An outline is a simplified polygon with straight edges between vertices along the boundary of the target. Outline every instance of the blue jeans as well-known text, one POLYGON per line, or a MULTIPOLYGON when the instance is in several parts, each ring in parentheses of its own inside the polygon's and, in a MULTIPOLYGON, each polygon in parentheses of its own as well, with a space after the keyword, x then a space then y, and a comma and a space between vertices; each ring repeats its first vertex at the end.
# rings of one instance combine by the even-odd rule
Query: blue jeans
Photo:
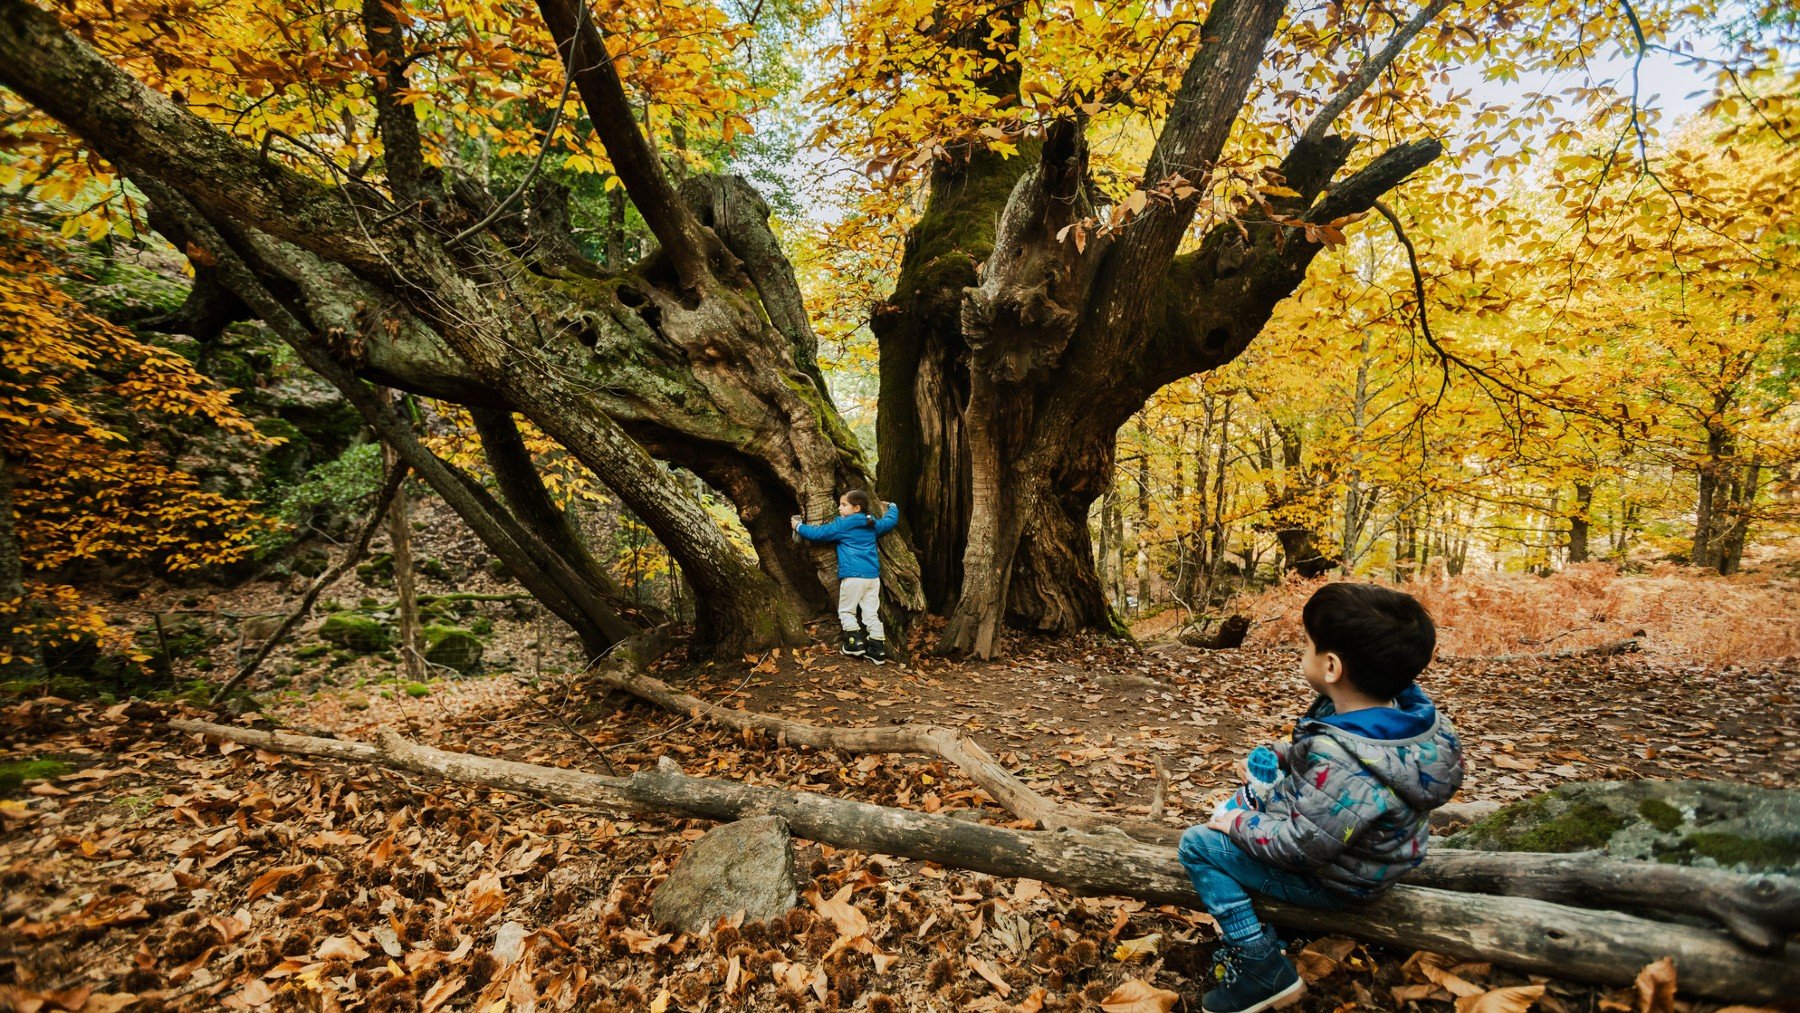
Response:
POLYGON ((1185 831, 1179 841, 1178 856, 1206 910, 1219 922, 1222 936, 1228 941, 1240 945, 1260 936, 1262 926, 1254 920, 1249 896, 1253 893, 1307 907, 1331 909, 1342 907, 1341 902, 1312 875, 1295 873, 1262 864, 1241 851, 1226 833, 1203 826, 1193 826, 1185 831))

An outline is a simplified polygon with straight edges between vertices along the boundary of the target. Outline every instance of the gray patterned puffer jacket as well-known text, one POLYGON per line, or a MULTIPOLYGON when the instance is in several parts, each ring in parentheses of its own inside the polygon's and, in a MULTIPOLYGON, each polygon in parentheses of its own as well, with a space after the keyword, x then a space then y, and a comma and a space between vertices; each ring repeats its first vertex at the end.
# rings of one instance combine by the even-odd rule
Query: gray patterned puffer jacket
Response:
POLYGON ((1321 720, 1335 715, 1330 701, 1322 696, 1296 725, 1291 742, 1274 745, 1286 773, 1260 810, 1243 812, 1228 832, 1239 848, 1263 864, 1317 876, 1325 887, 1347 900, 1374 897, 1425 859, 1429 811, 1450 800, 1464 778, 1462 749, 1450 723, 1415 684, 1396 698, 1395 705, 1418 733, 1404 738, 1372 739, 1321 720))

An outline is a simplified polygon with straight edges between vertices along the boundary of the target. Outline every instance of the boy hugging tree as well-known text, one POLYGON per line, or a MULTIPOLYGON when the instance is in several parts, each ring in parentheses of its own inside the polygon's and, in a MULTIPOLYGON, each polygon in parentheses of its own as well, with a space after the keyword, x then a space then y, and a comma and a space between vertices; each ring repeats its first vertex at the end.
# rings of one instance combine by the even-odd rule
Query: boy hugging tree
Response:
POLYGON ((1410 595, 1373 585, 1334 582, 1319 589, 1302 609, 1305 638, 1300 672, 1318 695, 1286 742, 1252 755, 1245 777, 1256 778, 1261 760, 1268 771, 1219 808, 1205 825, 1188 828, 1179 843, 1179 858, 1222 937, 1213 975, 1216 985, 1202 1000, 1206 1013, 1250 1013, 1287 1007, 1304 996, 1304 985, 1273 934, 1254 914, 1250 892, 1309 907, 1336 908, 1374 897, 1423 861, 1428 837, 1428 813, 1451 799, 1464 777, 1461 749, 1455 732, 1415 681, 1432 657, 1436 632, 1427 611, 1410 595))

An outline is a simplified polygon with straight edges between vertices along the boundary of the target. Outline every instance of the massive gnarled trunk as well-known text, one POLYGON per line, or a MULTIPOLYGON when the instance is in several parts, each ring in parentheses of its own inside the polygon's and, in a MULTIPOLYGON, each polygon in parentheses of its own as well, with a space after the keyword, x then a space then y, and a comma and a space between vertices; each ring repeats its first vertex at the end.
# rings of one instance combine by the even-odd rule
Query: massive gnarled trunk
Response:
MULTIPOLYGON (((881 489, 911 516, 927 598, 953 614, 940 648, 991 656, 1005 624, 1053 633, 1108 625, 1110 618, 1094 567, 1087 525, 1088 510, 1110 481, 1115 433, 1159 387, 1236 358, 1300 281, 1320 245, 1302 228, 1274 224, 1272 216, 1321 226, 1358 213, 1441 152, 1435 140, 1399 145, 1346 179, 1333 180, 1354 146, 1324 129, 1439 6, 1409 23, 1312 125, 1279 167, 1291 195, 1211 231, 1192 252, 1177 255, 1200 198, 1196 185, 1224 147, 1284 6, 1283 0, 1222 0, 1211 7, 1192 63, 1144 173, 1143 188, 1160 192, 1112 219, 1118 225, 1081 244, 1068 238, 1068 226, 1087 220, 1106 200, 1090 183, 1081 123, 1061 120, 1015 159, 979 152, 950 156, 933 169, 925 212, 908 241, 896 291, 872 320, 881 348, 881 489)), ((990 88, 1017 88, 1016 78, 1001 77, 990 88)))
MULTIPOLYGON (((353 397, 365 380, 480 408, 491 443, 516 413, 562 444, 652 529, 696 591, 700 647, 732 652, 801 640, 801 615, 827 606, 834 575, 830 553, 790 543, 787 516, 827 517, 840 490, 871 484, 870 468, 826 393, 801 293, 754 190, 736 177, 698 176, 677 189, 647 142, 603 41, 579 0, 539 0, 538 7, 616 174, 658 245, 628 270, 586 261, 575 247, 562 191, 542 180, 505 197, 422 158, 413 105, 397 100, 412 58, 404 26, 381 0, 362 3, 386 183, 325 184, 290 167, 305 158, 267 137, 261 151, 204 122, 108 61, 27 0, 0 0, 0 81, 60 121, 185 221, 190 257, 353 397), (697 473, 732 500, 755 551, 745 555, 665 463, 697 473)), ((952 615, 940 648, 992 656, 1007 623, 1057 633, 1109 623, 1086 528, 1089 508, 1111 480, 1114 434, 1160 386, 1234 359, 1299 283, 1319 247, 1312 229, 1360 212, 1440 152, 1435 140, 1402 144, 1334 183, 1354 145, 1325 131, 1447 0, 1422 10, 1331 99, 1279 167, 1292 194, 1248 210, 1180 255, 1212 168, 1243 108, 1286 0, 1215 0, 1147 166, 1140 198, 1085 243, 1064 240, 1070 226, 1092 229, 1106 201, 1089 180, 1084 118, 1057 119, 1010 158, 964 143, 931 168, 929 203, 909 242, 895 295, 872 322, 881 346, 881 494, 900 503, 912 537, 882 540, 888 601, 903 613, 929 606, 952 615)), ((408 463, 456 504, 532 588, 595 645, 618 638, 620 620, 603 576, 538 503, 528 475, 505 476, 501 504, 376 413, 385 437, 407 444, 408 463)), ((1017 43, 1017 11, 998 22, 976 17, 955 43, 967 49, 1017 43)), ((980 86, 1004 103, 1018 100, 1020 66, 1006 57, 980 86)))
MULTIPOLYGON (((802 610, 824 605, 833 575, 829 553, 797 550, 786 538, 790 513, 826 517, 843 487, 873 484, 859 449, 825 393, 798 288, 767 224, 767 208, 739 179, 708 177, 677 193, 639 131, 603 42, 578 3, 544 0, 542 11, 601 139, 660 247, 630 271, 609 271, 579 257, 560 190, 541 181, 514 207, 470 179, 426 168, 411 106, 386 97, 406 86, 403 30, 381 0, 363 4, 388 187, 322 185, 206 124, 95 53, 41 9, 20 0, 0 2, 0 79, 78 134, 180 220, 188 237, 178 245, 240 300, 355 396, 359 377, 478 408, 491 445, 515 412, 564 445, 653 530, 696 591, 700 648, 732 652, 803 641, 802 610), (694 470, 733 499, 759 553, 748 558, 659 460, 694 470)), ((606 605, 608 581, 535 501, 530 475, 500 474, 511 510, 415 446, 413 463, 495 545, 528 586, 580 630, 592 650, 624 632, 606 605)), ((885 544, 891 598, 905 610, 919 608, 915 566, 903 540, 885 544)))

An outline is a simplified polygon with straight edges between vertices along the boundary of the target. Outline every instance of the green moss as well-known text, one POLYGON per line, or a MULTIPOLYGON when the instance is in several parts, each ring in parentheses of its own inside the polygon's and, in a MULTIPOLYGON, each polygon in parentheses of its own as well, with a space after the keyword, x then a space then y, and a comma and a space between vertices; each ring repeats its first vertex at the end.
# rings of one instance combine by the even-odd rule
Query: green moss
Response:
POLYGON ((1723 832, 1701 831, 1688 835, 1684 843, 1695 854, 1709 858, 1724 866, 1744 865, 1759 870, 1784 869, 1800 867, 1800 846, 1791 841, 1751 837, 1723 832))
POLYGON ((405 685, 404 690, 409 697, 420 698, 428 696, 431 692, 431 688, 423 683, 413 682, 405 685))
POLYGON ((331 648, 328 644, 310 644, 297 649, 294 653, 296 658, 308 660, 320 657, 330 652, 331 648))
POLYGON ((1038 163, 1039 144, 1022 144, 1019 155, 1009 158, 988 150, 975 155, 960 179, 949 183, 940 190, 935 187, 921 218, 911 234, 914 246, 895 288, 897 298, 913 293, 941 291, 952 298, 960 298, 960 287, 975 284, 975 266, 991 254, 997 222, 1018 180, 1038 163))
POLYGON ((1681 811, 1675 807, 1658 799, 1645 799, 1638 807, 1638 814, 1658 830, 1664 832, 1673 831, 1683 823, 1684 817, 1681 811))
POLYGON ((479 668, 484 646, 479 636, 468 630, 450 626, 432 625, 425 627, 422 632, 424 658, 429 662, 451 668, 462 674, 470 674, 479 668))
POLYGON ((1470 827, 1464 834, 1481 842, 1481 846, 1506 851, 1563 853, 1603 848, 1615 833, 1626 825, 1627 820, 1603 806, 1589 801, 1577 802, 1559 814, 1552 815, 1549 797, 1538 797, 1510 807, 1470 827))
POLYGON ((391 641, 391 634, 387 626, 375 619, 348 612, 340 612, 328 616, 318 631, 322 639, 345 649, 365 653, 371 653, 389 648, 391 641))
POLYGON ((61 760, 34 758, 0 763, 0 794, 12 794, 17 792, 26 780, 47 780, 72 772, 75 768, 70 764, 61 760))

